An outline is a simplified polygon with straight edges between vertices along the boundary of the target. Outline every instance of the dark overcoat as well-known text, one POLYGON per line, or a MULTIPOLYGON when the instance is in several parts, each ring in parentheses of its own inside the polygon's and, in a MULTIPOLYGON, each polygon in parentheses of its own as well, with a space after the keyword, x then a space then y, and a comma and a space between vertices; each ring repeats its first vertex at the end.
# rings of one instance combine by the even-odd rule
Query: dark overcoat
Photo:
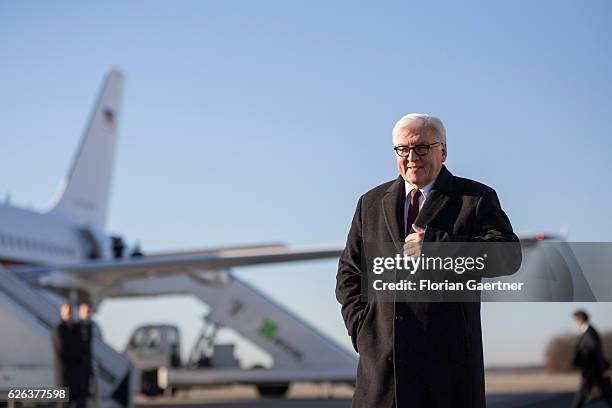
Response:
POLYGON ((580 336, 575 349, 573 361, 574 366, 581 369, 583 377, 592 376, 602 376, 606 369, 609 368, 609 362, 605 359, 599 334, 597 332, 590 324, 586 331, 580 336))
POLYGON ((78 386, 79 380, 79 371, 80 362, 78 337, 75 324, 70 324, 63 321, 55 327, 52 333, 52 339, 54 352, 56 385, 60 387, 69 387, 71 395, 78 386))
POLYGON ((93 331, 93 323, 90 321, 81 321, 77 323, 76 328, 79 340, 79 365, 78 370, 79 376, 77 394, 80 398, 85 398, 91 394, 91 383, 93 371, 92 351, 93 331))
MULTIPOLYGON (((341 256, 337 275, 336 296, 342 307, 342 315, 355 349, 360 355, 352 407, 359 408, 415 407, 420 408, 477 408, 485 406, 482 343, 479 302, 383 302, 375 298, 362 299, 362 275, 365 271, 364 259, 364 243, 381 242, 404 242, 405 235, 403 221, 405 194, 404 180, 400 177, 368 191, 359 199, 344 251, 341 256)), ((414 224, 426 228, 423 242, 511 242, 503 250, 489 256, 497 267, 489 274, 502 275, 514 273, 519 269, 521 261, 520 243, 493 189, 481 183, 453 176, 444 165, 414 224)))
POLYGON ((612 387, 610 383, 610 379, 604 373, 610 366, 603 353, 601 341, 598 333, 590 324, 586 331, 580 337, 576 346, 573 362, 573 365, 581 369, 581 383, 574 400, 572 407, 582 407, 587 400, 593 387, 599 388, 601 395, 608 405, 612 406, 612 387))

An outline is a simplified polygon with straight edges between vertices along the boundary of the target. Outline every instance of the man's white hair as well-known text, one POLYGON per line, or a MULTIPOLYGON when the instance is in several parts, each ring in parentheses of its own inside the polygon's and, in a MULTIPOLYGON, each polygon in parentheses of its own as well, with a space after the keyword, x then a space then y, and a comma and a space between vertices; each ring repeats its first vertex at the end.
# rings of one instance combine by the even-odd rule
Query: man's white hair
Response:
POLYGON ((394 141, 397 134, 400 130, 408 128, 411 129, 418 129, 423 128, 434 132, 435 141, 446 144, 446 133, 445 128, 442 122, 438 117, 426 114, 416 113, 411 113, 400 118, 394 126, 392 132, 392 137, 394 141))

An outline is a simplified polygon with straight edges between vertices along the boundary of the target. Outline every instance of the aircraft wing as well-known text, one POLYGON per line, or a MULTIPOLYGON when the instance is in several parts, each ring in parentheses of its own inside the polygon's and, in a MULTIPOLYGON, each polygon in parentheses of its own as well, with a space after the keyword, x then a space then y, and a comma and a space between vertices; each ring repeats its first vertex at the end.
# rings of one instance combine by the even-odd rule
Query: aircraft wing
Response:
POLYGON ((123 280, 141 277, 186 273, 196 271, 221 270, 235 267, 323 259, 339 258, 343 247, 337 246, 299 248, 295 249, 280 245, 250 247, 158 254, 134 258, 108 261, 92 261, 83 263, 14 269, 20 276, 28 280, 33 280, 55 271, 60 271, 88 281, 90 283, 109 285, 123 280))
MULTIPOLYGON (((344 246, 337 245, 321 247, 293 248, 280 244, 266 244, 246 247, 234 247, 176 252, 160 253, 134 258, 105 261, 91 261, 74 264, 12 268, 24 279, 34 281, 46 275, 56 272, 66 273, 92 284, 111 285, 124 280, 150 276, 159 276, 204 271, 229 269, 235 267, 323 259, 339 258, 344 246)), ((522 247, 529 247, 535 245, 542 240, 557 240, 557 235, 520 236, 522 247)))

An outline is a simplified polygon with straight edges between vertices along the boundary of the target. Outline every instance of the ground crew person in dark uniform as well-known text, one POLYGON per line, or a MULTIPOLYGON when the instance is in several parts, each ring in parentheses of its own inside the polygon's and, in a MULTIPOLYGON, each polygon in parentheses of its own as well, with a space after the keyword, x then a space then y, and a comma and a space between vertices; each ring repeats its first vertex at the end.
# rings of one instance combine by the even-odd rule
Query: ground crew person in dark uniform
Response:
POLYGON ((603 398, 611 408, 612 406, 612 389, 609 378, 605 376, 605 371, 610 367, 609 363, 605 358, 602 349, 602 345, 600 337, 596 330, 590 324, 588 314, 582 310, 577 310, 573 315, 576 323, 579 327, 582 333, 576 346, 573 361, 574 366, 581 369, 581 384, 574 401, 572 407, 577 408, 584 406, 592 388, 596 387, 600 389, 603 398))
POLYGON ((88 406, 96 405, 96 379, 94 373, 94 363, 93 342, 95 337, 100 338, 100 332, 96 323, 91 320, 92 312, 92 308, 90 304, 86 303, 81 303, 79 307, 79 320, 77 327, 80 354, 79 375, 79 402, 83 407, 88 406))

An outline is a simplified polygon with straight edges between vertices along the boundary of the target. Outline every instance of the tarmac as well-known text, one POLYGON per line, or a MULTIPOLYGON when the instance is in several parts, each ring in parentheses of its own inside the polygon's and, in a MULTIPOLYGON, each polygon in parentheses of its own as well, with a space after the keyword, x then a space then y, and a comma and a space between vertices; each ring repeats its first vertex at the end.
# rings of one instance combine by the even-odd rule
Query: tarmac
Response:
MULTIPOLYGON (((138 404, 137 408, 175 408, 199 407, 212 408, 351 408, 351 399, 313 399, 260 400, 219 403, 184 403, 176 404, 172 403, 138 404)), ((490 408, 555 408, 570 407, 573 399, 573 394, 539 394, 521 394, 499 395, 487 396, 487 407, 490 408)), ((608 406, 601 401, 588 403, 587 408, 603 408, 608 406)))
MULTIPOLYGON (((293 384, 286 399, 259 399, 254 387, 241 385, 192 390, 181 390, 174 396, 164 396, 157 398, 147 398, 139 395, 136 399, 136 408, 189 408, 193 407, 216 408, 351 408, 352 387, 344 385, 329 386, 310 384, 293 384)), ((570 407, 580 380, 576 374, 552 375, 542 372, 510 372, 488 373, 486 378, 487 408, 557 408, 570 407)), ((590 408, 608 407, 603 401, 593 401, 586 405, 590 408)))

